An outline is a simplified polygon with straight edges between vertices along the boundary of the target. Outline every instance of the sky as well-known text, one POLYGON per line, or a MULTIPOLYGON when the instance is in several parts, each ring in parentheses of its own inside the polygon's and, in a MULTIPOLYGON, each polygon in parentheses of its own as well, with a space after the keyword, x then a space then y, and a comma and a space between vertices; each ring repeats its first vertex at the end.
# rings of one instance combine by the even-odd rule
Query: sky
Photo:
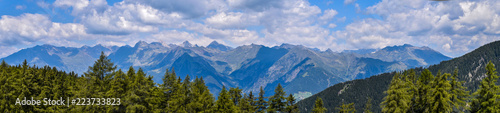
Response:
POLYGON ((287 43, 325 50, 329 49, 336 51, 362 49, 378 49, 387 46, 410 44, 416 46, 426 46, 451 57, 458 57, 483 45, 500 39, 500 0, 462 0, 440 1, 416 0, 250 0, 106 0, 0 0, 0 54, 0 58, 5 57, 17 51, 37 45, 48 44, 57 46, 78 47, 85 45, 93 46, 98 44, 112 46, 133 45, 139 41, 179 44, 185 41, 202 46, 206 46, 213 41, 234 47, 251 44, 259 44, 269 46, 274 46, 287 43))

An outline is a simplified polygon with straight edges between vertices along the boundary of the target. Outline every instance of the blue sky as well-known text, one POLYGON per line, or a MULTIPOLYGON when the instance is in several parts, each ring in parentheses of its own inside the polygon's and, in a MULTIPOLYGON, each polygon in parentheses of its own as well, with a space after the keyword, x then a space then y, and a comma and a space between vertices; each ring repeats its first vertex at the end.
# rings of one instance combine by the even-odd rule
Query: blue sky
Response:
POLYGON ((86 45, 92 46, 97 44, 108 45, 133 45, 140 40, 148 42, 157 42, 179 44, 187 40, 194 44, 205 46, 214 40, 233 47, 255 43, 270 46, 286 43, 301 45, 322 50, 331 49, 335 51, 378 48, 395 45, 410 44, 417 46, 426 46, 452 57, 460 56, 484 44, 500 39, 500 4, 499 0, 456 0, 441 2, 425 0, 261 0, 106 0, 0 0, 0 50, 0 57, 4 57, 22 49, 42 44, 50 44, 58 46, 79 47, 86 45))

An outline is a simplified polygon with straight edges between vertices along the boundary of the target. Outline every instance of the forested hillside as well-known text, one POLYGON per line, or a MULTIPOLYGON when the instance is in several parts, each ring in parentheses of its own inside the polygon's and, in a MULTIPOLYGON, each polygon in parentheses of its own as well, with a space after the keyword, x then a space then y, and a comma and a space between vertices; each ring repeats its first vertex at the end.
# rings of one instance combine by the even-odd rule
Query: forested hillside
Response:
MULTIPOLYGON (((367 104, 367 100, 370 98, 374 100, 370 104, 372 105, 371 110, 375 112, 381 112, 382 110, 380 103, 382 102, 387 93, 383 93, 388 89, 395 72, 390 73, 385 73, 365 79, 356 80, 340 83, 328 88, 323 91, 297 103, 301 112, 310 112, 313 107, 314 103, 317 98, 322 98, 329 113, 330 112, 338 112, 335 108, 341 106, 342 103, 353 103, 357 111, 361 113, 367 104)), ((443 73, 454 73, 454 70, 457 69, 457 81, 463 81, 463 85, 469 93, 469 94, 477 91, 481 85, 480 84, 483 79, 488 77, 486 73, 486 66, 490 60, 492 64, 496 65, 500 64, 500 42, 496 41, 485 45, 473 51, 462 56, 448 61, 444 61, 439 64, 430 66, 426 69, 430 70, 431 74, 436 75, 440 72, 443 73)), ((424 68, 414 68, 417 78, 422 76, 420 75, 424 68)), ((498 66, 494 69, 499 70, 498 66)), ((497 81, 496 84, 500 84, 497 81)))
POLYGON ((155 112, 164 113, 168 112, 172 113, 217 112, 225 112, 229 113, 240 112, 275 112, 279 111, 284 112, 297 112, 298 110, 293 96, 283 91, 283 87, 278 83, 273 96, 269 97, 264 97, 265 92, 260 87, 260 92, 244 94, 240 88, 223 88, 216 99, 210 92, 204 82, 203 78, 196 77, 193 81, 188 74, 183 80, 177 76, 174 70, 171 71, 167 70, 163 77, 163 84, 158 84, 153 81, 151 76, 148 75, 140 68, 136 71, 132 66, 126 71, 119 69, 102 53, 99 58, 81 77, 73 72, 68 73, 48 66, 39 67, 34 65, 30 65, 25 61, 19 65, 10 65, 3 61, 0 66, 0 112, 111 112, 155 112), (65 105, 43 105, 46 99, 59 100, 65 100, 65 105), (32 104, 37 102, 29 100, 43 100, 41 105, 19 105, 22 104, 32 104), (69 102, 74 99, 78 99, 77 103, 69 102))

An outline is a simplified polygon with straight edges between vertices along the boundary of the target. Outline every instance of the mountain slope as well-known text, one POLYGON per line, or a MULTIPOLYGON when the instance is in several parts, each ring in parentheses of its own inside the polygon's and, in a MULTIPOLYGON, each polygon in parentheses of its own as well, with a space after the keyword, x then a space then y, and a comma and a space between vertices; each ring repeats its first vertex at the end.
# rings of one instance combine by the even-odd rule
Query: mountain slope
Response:
POLYGON ((68 72, 73 71, 77 73, 81 74, 86 71, 87 71, 88 67, 92 65, 94 61, 98 58, 102 50, 105 54, 109 54, 113 52, 117 49, 118 46, 106 47, 99 45, 93 46, 95 47, 84 46, 80 48, 66 47, 58 47, 50 45, 38 45, 31 48, 21 50, 17 52, 2 59, 3 60, 10 64, 20 64, 26 59, 29 64, 40 66, 49 65, 68 72))
POLYGON ((24 49, 6 58, 7 63, 14 64, 19 64, 25 59, 37 65, 50 65, 68 71, 74 70, 80 74, 86 71, 103 50, 108 56, 119 68, 126 70, 131 66, 135 68, 142 68, 148 75, 152 75, 155 82, 161 83, 165 70, 174 68, 178 76, 183 78, 188 74, 192 77, 199 76, 204 78, 212 93, 216 94, 223 86, 232 87, 240 87, 245 93, 251 91, 257 92, 259 87, 263 87, 267 95, 272 95, 277 84, 282 84, 286 92, 294 94, 305 93, 311 94, 316 93, 326 88, 335 84, 350 80, 367 78, 373 75, 381 73, 406 69, 411 67, 424 66, 433 62, 427 62, 426 57, 435 58, 436 62, 449 59, 443 55, 428 48, 408 45, 388 47, 372 52, 364 54, 352 53, 338 53, 330 50, 324 51, 313 49, 299 45, 283 44, 279 46, 269 47, 254 44, 241 46, 234 48, 229 47, 214 41, 206 47, 194 45, 186 41, 180 45, 176 45, 172 44, 166 45, 156 42, 149 43, 142 41, 138 41, 133 47, 127 45, 119 47, 105 47, 98 45, 94 47, 85 46, 81 48, 74 48, 56 47, 48 45, 38 46, 31 48, 24 49), (384 53, 397 56, 389 60, 384 57, 384 53), (407 62, 415 59, 417 63, 407 62), (424 51, 416 52, 416 50, 426 50, 424 51))
MULTIPOLYGON (((386 91, 394 73, 386 73, 371 77, 366 79, 349 81, 337 84, 322 91, 306 99, 302 100, 297 103, 302 112, 310 112, 314 104, 315 99, 318 97, 322 98, 329 112, 334 112, 335 108, 339 106, 343 102, 348 103, 354 102, 357 109, 359 109, 363 109, 368 97, 373 99, 372 107, 375 112, 380 112, 380 103, 385 95, 383 92, 386 91)), ((459 80, 465 81, 465 85, 472 93, 476 90, 481 79, 481 78, 485 76, 485 66, 489 60, 496 64, 500 64, 500 45, 500 41, 496 41, 482 46, 475 50, 460 57, 441 62, 440 64, 429 66, 428 69, 435 75, 439 69, 444 73, 450 73, 457 67, 459 70, 459 80)), ((421 68, 416 68, 417 73, 418 72, 424 69, 421 68)), ((500 69, 500 66, 496 66, 497 70, 500 69)), ((362 112, 361 110, 357 112, 362 112)))

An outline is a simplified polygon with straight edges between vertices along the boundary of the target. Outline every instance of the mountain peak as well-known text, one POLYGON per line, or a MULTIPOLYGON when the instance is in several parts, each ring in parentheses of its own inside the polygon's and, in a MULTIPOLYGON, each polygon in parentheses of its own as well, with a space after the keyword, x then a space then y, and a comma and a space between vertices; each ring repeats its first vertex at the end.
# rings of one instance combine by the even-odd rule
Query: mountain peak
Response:
POLYGON ((214 40, 215 41, 213 41, 208 45, 219 45, 219 43, 218 42, 214 40))
POLYGON ((96 47, 103 48, 105 47, 100 44, 98 44, 93 47, 95 48, 96 47))
POLYGON ((329 48, 324 52, 331 53, 335 53, 329 48))
POLYGON ((404 44, 403 47, 415 47, 412 45, 408 44, 404 44))
POLYGON ((136 43, 134 47, 138 47, 147 45, 148 43, 144 41, 140 41, 136 43))
POLYGON ((186 47, 192 47, 192 44, 186 40, 186 41, 183 42, 181 46, 186 47))
POLYGON ((227 51, 233 48, 230 48, 232 47, 226 46, 215 41, 213 41, 206 47, 208 48, 217 49, 221 51, 227 51))
POLYGON ((414 47, 414 46, 409 44, 406 44, 402 45, 397 45, 391 46, 387 46, 381 50, 392 51, 401 51, 406 49, 407 48, 414 47))

